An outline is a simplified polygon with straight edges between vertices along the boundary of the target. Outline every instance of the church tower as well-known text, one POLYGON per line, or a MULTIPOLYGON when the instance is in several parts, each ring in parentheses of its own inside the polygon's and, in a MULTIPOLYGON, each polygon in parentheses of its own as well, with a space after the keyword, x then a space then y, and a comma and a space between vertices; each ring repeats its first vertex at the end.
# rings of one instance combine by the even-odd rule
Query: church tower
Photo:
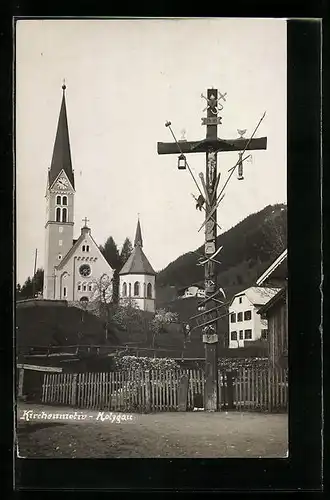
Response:
POLYGON ((43 299, 55 299, 55 278, 56 268, 60 263, 62 258, 66 255, 73 245, 74 207, 74 196, 75 192, 74 177, 72 167, 70 145, 65 96, 66 85, 62 86, 63 93, 51 164, 48 173, 46 196, 45 252, 43 299))
POLYGON ((155 313, 155 301, 156 297, 155 293, 155 278, 156 274, 144 253, 142 249, 143 245, 142 234, 140 223, 138 219, 134 244, 134 248, 130 256, 119 273, 120 279, 120 299, 132 298, 140 309, 146 311, 155 313))

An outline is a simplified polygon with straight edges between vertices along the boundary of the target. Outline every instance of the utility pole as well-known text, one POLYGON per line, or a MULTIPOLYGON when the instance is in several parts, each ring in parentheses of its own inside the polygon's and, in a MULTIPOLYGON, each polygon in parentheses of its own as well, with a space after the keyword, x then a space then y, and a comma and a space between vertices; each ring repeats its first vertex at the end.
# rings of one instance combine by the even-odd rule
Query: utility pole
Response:
POLYGON ((33 299, 35 296, 35 277, 36 273, 37 259, 37 248, 35 251, 34 269, 34 271, 32 281, 32 291, 33 299))
POLYGON ((171 127, 170 121, 165 124, 170 130, 175 142, 169 143, 157 142, 158 154, 180 154, 178 160, 178 168, 183 170, 187 167, 199 191, 196 208, 205 208, 205 221, 200 229, 205 228, 205 259, 198 265, 204 265, 205 297, 199 306, 205 311, 193 317, 197 321, 197 326, 202 329, 202 339, 205 346, 205 381, 204 406, 206 410, 213 411, 218 410, 218 350, 218 333, 217 329, 219 316, 217 311, 223 306, 224 302, 219 299, 219 293, 224 294, 222 287, 218 289, 217 280, 216 264, 220 262, 215 259, 221 248, 217 248, 217 208, 222 199, 222 194, 228 182, 238 165, 239 179, 243 179, 242 170, 243 161, 247 158, 242 158, 245 150, 252 150, 267 149, 267 137, 257 138, 253 137, 264 116, 264 114, 250 139, 246 139, 242 137, 246 131, 238 131, 241 137, 229 140, 219 139, 217 134, 218 126, 221 122, 221 118, 218 113, 223 109, 222 101, 226 102, 226 93, 222 94, 216 89, 207 89, 207 97, 201 95, 206 101, 207 116, 202 118, 202 125, 206 125, 206 138, 199 141, 177 141, 171 127), (228 177, 222 188, 218 197, 217 193, 220 177, 217 172, 217 154, 221 152, 232 152, 239 151, 239 160, 232 168, 228 177), (199 173, 201 188, 196 180, 186 160, 185 153, 206 153, 206 180, 203 173, 199 173))

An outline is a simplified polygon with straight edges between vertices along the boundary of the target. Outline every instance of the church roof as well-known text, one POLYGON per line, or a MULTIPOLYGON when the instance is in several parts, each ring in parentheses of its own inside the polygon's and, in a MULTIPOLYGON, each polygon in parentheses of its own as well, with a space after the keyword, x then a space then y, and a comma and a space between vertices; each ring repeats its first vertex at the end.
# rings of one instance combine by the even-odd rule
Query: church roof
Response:
POLYGON ((143 244, 141 227, 140 225, 140 221, 138 220, 135 238, 134 244, 134 248, 130 256, 124 265, 119 274, 121 275, 128 274, 137 274, 156 275, 156 274, 147 258, 144 253, 142 249, 143 244))
POLYGON ((137 245, 134 249, 132 253, 124 265, 119 274, 121 275, 128 274, 137 274, 156 275, 156 274, 144 253, 141 246, 137 245))
POLYGON ((142 233, 141 230, 140 221, 138 220, 136 232, 134 244, 134 246, 141 245, 139 246, 143 247, 142 233))
POLYGON ((79 238, 75 240, 74 244, 56 267, 57 270, 61 270, 68 261, 72 258, 82 242, 86 237, 90 239, 91 241, 99 251, 99 256, 106 262, 108 266, 112 269, 110 265, 106 260, 99 248, 99 247, 92 236, 90 232, 90 229, 86 226, 81 229, 81 234, 79 238))
POLYGON ((49 172, 49 185, 50 187, 63 169, 65 173, 74 189, 74 177, 72 168, 70 144, 65 97, 65 92, 66 86, 62 85, 63 93, 60 111, 57 130, 55 140, 51 165, 49 172))

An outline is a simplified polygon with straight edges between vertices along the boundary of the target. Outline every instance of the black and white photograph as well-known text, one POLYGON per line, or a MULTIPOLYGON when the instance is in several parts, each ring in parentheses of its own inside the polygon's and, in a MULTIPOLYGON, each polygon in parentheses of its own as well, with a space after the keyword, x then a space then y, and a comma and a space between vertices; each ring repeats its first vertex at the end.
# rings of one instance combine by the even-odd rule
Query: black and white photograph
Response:
POLYGON ((289 456, 288 431, 288 277, 287 254, 287 24, 285 18, 53 19, 18 19, 15 28, 15 86, 14 90, 16 195, 16 457, 25 458, 285 458, 289 456))

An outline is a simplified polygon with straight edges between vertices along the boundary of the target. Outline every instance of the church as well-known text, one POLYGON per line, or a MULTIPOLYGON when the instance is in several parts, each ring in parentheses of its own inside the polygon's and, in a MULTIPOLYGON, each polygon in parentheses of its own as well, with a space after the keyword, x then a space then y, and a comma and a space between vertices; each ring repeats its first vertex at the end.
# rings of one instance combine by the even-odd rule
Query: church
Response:
MULTIPOLYGON (((84 218, 84 224, 77 239, 74 239, 74 206, 75 190, 74 171, 72 167, 65 92, 67 86, 63 85, 62 89, 63 93, 51 164, 48 172, 46 196, 45 253, 43 299, 50 300, 66 300, 70 302, 85 301, 92 301, 98 298, 110 302, 112 295, 112 282, 114 271, 104 257, 93 237, 90 229, 87 225, 88 219, 84 218)), ((120 272, 119 298, 123 301, 130 297, 139 309, 155 312, 155 278, 156 274, 143 251, 142 235, 140 222, 138 219, 133 251, 120 272)))

